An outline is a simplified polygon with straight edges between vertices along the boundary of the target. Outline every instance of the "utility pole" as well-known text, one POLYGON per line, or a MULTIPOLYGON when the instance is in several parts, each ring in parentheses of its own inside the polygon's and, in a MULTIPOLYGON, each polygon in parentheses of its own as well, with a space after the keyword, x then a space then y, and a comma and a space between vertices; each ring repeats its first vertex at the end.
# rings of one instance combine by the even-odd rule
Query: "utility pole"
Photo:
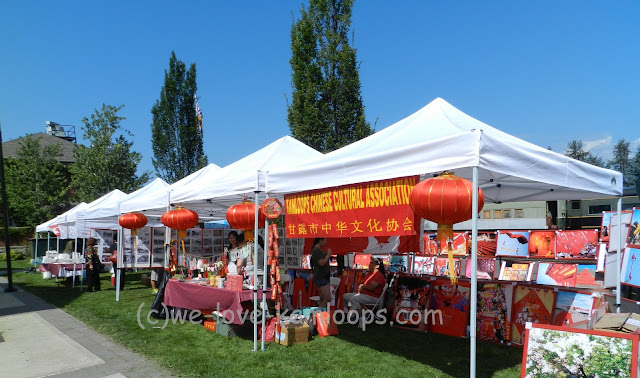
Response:
POLYGON ((4 163, 3 152, 1 147, 2 143, 2 139, 1 124, 0 127, 0 182, 2 195, 3 211, 3 218, 5 237, 6 259, 7 263, 8 281, 8 287, 4 292, 14 292, 17 290, 13 287, 12 278, 11 258, 10 253, 10 239, 8 221, 8 202, 6 192, 6 186, 4 168, 4 163))

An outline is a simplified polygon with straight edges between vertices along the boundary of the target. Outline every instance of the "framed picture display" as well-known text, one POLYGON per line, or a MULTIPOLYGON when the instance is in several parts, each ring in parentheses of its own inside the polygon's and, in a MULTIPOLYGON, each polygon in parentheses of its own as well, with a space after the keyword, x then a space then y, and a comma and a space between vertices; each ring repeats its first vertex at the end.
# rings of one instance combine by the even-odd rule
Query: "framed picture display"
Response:
MULTIPOLYGON (((477 251, 479 257, 495 257, 497 250, 497 234, 494 232, 478 232, 477 251)), ((469 233, 469 248, 471 248, 471 240, 472 236, 469 233)))
MULTIPOLYGON (((495 264, 496 262, 494 258, 477 258, 477 278, 484 280, 493 280, 495 271, 495 264)), ((467 258, 465 262, 465 276, 471 279, 471 259, 467 258)))
POLYGON ((396 281, 394 297, 393 318, 392 324, 397 327, 413 329, 420 331, 425 331, 428 325, 429 319, 424 319, 425 310, 429 308, 429 302, 431 295, 432 281, 428 279, 404 275, 400 275, 396 281))
POLYGON ((549 285, 571 287, 575 287, 577 282, 578 264, 573 264, 551 263, 542 262, 538 264, 538 271, 536 283, 543 285, 549 285))
POLYGON ((551 324, 555 304, 556 296, 554 290, 525 285, 517 285, 514 291, 513 304, 512 324, 511 341, 516 344, 522 345, 524 341, 524 333, 526 323, 551 324))
POLYGON ((528 323, 526 327, 525 341, 523 349, 523 358, 521 370, 521 377, 538 377, 542 376, 557 377, 576 377, 580 376, 595 377, 628 377, 635 378, 638 374, 638 351, 639 335, 618 333, 607 331, 579 329, 551 325, 535 324, 528 323))
POLYGON ((627 238, 627 245, 631 247, 635 247, 640 248, 640 208, 634 208, 632 214, 631 222, 628 233, 627 238))
POLYGON ((528 248, 529 257, 536 258, 548 258, 552 259, 555 258, 556 244, 556 231, 532 231, 530 237, 528 248))
POLYGON ((556 259, 563 259, 568 258, 571 259, 595 259, 598 246, 598 230, 564 230, 562 231, 557 231, 556 244, 556 259))
POLYGON ((501 343, 510 341, 512 305, 514 285, 507 283, 478 283, 477 306, 477 336, 482 340, 501 343))
POLYGON ((529 231, 498 231, 497 238, 497 245, 496 256, 528 257, 528 249, 530 233, 529 231))

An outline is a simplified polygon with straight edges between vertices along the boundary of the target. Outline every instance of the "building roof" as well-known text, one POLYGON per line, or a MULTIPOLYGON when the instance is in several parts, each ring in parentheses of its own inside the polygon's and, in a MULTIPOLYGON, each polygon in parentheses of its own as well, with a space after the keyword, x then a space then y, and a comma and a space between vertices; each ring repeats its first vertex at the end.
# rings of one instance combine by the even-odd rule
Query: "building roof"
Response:
MULTIPOLYGON (((73 149, 75 148, 76 144, 65 139, 44 133, 37 133, 29 135, 40 140, 41 147, 43 147, 56 144, 61 146, 60 155, 56 160, 64 164, 70 164, 75 162, 76 160, 73 154, 73 149)), ((27 136, 8 141, 2 144, 3 158, 17 158, 18 154, 17 153, 21 146, 21 143, 27 136)))

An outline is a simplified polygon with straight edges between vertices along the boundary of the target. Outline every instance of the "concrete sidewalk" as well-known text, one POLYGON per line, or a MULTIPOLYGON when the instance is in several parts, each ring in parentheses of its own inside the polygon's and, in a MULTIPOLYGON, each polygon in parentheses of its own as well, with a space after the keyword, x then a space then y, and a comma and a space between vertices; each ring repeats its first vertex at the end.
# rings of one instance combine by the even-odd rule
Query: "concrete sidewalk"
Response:
POLYGON ((118 344, 88 327, 83 323, 35 296, 18 288, 17 292, 5 293, 4 289, 8 286, 6 277, 0 277, 0 377, 41 377, 45 376, 66 377, 172 377, 169 373, 154 363, 118 344))

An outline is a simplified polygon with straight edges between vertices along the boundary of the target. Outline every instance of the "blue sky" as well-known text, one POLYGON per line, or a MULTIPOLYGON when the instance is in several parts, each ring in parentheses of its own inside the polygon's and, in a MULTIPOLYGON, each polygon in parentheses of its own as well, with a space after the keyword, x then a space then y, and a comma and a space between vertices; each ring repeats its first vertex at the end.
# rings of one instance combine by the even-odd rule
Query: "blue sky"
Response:
MULTIPOLYGON (((528 141, 561 152, 571 139, 581 139, 598 156, 609 158, 612 145, 622 138, 633 142, 634 153, 639 141, 640 97, 640 2, 631 1, 546 1, 526 2, 504 1, 403 1, 359 0, 353 10, 352 29, 360 67, 363 98, 368 119, 379 131, 416 111, 438 96, 475 118, 528 141)), ((134 149, 144 155, 140 168, 151 170, 151 108, 159 96, 171 50, 185 63, 196 63, 199 101, 204 115, 204 142, 209 161, 224 166, 289 133, 286 117, 286 98, 290 96, 290 27, 303 2, 302 1, 153 1, 5 1, 0 4, 0 117, 4 141, 45 130, 45 120, 74 125, 82 143, 81 119, 103 104, 125 105, 123 126, 134 134, 134 149)))

